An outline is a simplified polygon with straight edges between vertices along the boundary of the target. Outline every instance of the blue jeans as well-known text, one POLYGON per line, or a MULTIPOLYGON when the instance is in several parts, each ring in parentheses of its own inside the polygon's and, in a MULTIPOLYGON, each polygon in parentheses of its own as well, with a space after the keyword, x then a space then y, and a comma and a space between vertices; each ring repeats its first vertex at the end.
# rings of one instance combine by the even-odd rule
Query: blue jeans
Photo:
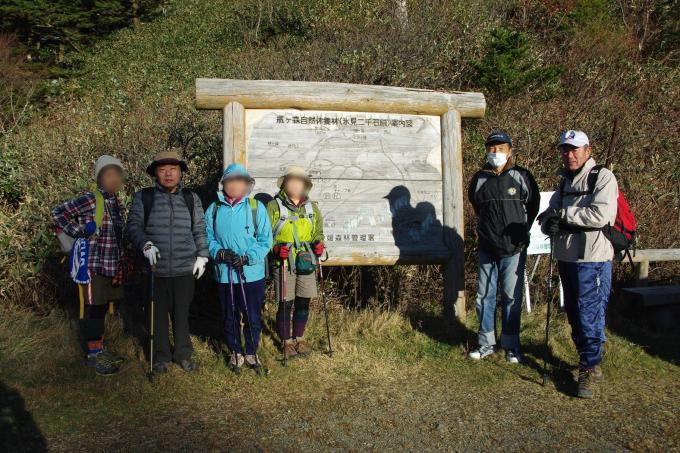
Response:
POLYGON ((480 346, 491 346, 496 344, 495 319, 497 293, 500 289, 502 309, 502 322, 501 345, 505 350, 519 348, 519 336, 526 256, 526 249, 514 255, 497 259, 487 252, 480 249, 479 254, 478 279, 478 289, 476 301, 477 314, 480 324, 478 335, 478 342, 480 346))
POLYGON ((565 308, 572 331, 572 339, 579 354, 579 367, 584 368, 591 368, 600 363, 602 359, 603 347, 606 340, 605 333, 605 314, 611 290, 612 262, 589 262, 575 263, 559 261, 558 266, 563 288, 565 308))

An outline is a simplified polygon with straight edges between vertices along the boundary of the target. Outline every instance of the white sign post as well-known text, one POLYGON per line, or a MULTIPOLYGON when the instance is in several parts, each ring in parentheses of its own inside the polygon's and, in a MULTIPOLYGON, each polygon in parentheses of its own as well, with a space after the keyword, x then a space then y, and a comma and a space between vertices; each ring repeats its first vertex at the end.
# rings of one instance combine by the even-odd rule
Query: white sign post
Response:
MULTIPOLYGON (((535 220, 530 229, 530 244, 527 250, 527 255, 537 255, 534 267, 530 277, 528 277, 525 270, 524 285, 525 299, 527 312, 531 313, 531 301, 530 297, 529 284, 533 277, 540 260, 540 255, 545 254, 550 254, 550 238, 542 232, 540 226, 536 220, 535 220)), ((555 192, 540 192, 540 204, 539 213, 545 211, 548 207, 550 199, 555 192)), ((560 297, 560 307, 564 306, 563 288, 560 279, 559 283, 560 297)))

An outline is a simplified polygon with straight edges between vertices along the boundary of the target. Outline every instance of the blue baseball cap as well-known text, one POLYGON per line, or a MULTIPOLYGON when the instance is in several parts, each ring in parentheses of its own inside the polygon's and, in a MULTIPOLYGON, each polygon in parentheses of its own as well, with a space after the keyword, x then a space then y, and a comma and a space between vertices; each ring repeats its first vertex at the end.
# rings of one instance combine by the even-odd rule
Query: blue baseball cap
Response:
POLYGON ((512 148, 512 141, 509 135, 503 132, 493 132, 485 139, 485 146, 489 146, 493 144, 507 143, 512 148))

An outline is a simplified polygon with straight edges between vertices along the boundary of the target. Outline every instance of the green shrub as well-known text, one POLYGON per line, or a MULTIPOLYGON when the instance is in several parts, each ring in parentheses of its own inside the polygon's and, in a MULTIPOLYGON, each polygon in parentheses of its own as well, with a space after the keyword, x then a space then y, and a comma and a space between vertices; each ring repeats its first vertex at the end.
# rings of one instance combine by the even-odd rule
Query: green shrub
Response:
POLYGON ((500 27, 493 30, 490 35, 487 52, 482 59, 475 61, 473 65, 477 72, 478 80, 480 85, 502 96, 510 96, 518 93, 523 90, 555 79, 562 71, 560 67, 544 65, 531 54, 532 48, 529 38, 525 33, 505 27, 500 27))
MULTIPOLYGON (((221 168, 221 112, 196 111, 193 106, 195 77, 275 79, 373 83, 445 90, 486 91, 489 96, 486 117, 463 122, 464 182, 484 163, 483 137, 493 128, 507 129, 513 137, 519 163, 531 169, 542 190, 553 190, 558 162, 553 146, 560 129, 581 127, 593 138, 596 159, 606 146, 614 117, 620 117, 614 170, 638 216, 642 248, 678 247, 678 237, 667 232, 678 230, 678 175, 674 151, 680 147, 677 133, 677 97, 680 76, 669 60, 632 58, 627 52, 608 53, 605 45, 594 55, 585 36, 596 36, 599 25, 586 35, 571 34, 558 26, 559 20, 535 21, 530 29, 522 29, 516 11, 527 2, 492 0, 476 3, 409 0, 409 21, 405 27, 394 21, 388 1, 265 0, 168 0, 166 16, 137 28, 117 31, 91 49, 67 57, 67 64, 81 71, 75 78, 51 81, 50 105, 0 142, 0 297, 29 306, 52 307, 60 283, 44 264, 57 261, 49 233, 49 208, 89 185, 93 162, 100 153, 109 152, 121 158, 127 167, 126 196, 151 181, 143 172, 151 157, 166 146, 181 146, 189 159, 188 184, 214 190, 212 181, 221 168), (262 4, 275 6, 269 38, 248 42, 262 4)), ((442 279, 438 267, 409 267, 341 271, 350 280, 341 295, 357 299, 378 281, 383 288, 375 304, 398 307, 437 297, 442 279)), ((465 206, 466 272, 468 296, 475 293, 475 218, 469 206, 465 206)), ((653 268, 653 278, 672 280, 678 276, 678 265, 664 264, 653 268)), ((624 39, 627 30, 619 17, 611 13, 612 39, 624 39)), ((258 36, 271 18, 265 7, 258 36)), ((535 280, 548 269, 544 259, 535 280)))

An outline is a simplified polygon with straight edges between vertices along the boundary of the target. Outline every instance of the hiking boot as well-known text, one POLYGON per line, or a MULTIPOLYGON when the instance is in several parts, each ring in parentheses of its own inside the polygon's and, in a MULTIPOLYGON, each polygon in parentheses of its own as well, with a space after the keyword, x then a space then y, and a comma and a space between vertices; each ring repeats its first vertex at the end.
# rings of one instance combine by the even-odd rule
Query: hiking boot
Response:
POLYGON ((284 353, 287 358, 288 359, 292 359, 298 357, 298 353, 296 349, 294 340, 290 339, 284 341, 284 353))
POLYGON ((187 372, 191 372, 198 371, 200 367, 199 367, 198 363, 191 359, 180 360, 179 364, 182 369, 187 372))
MULTIPOLYGON (((592 377, 596 380, 602 380, 603 378, 603 372, 600 366, 601 365, 595 365, 592 369, 592 377)), ((579 376, 579 368, 577 367, 572 370, 572 374, 574 382, 578 382, 579 376)))
POLYGON ((116 365, 109 364, 99 360, 98 355, 89 355, 86 360, 86 365, 94 370, 97 375, 104 376, 110 376, 118 373, 119 369, 116 365))
POLYGON ((594 384, 594 369, 581 368, 579 370, 578 385, 578 389, 577 396, 580 398, 592 399, 594 396, 593 388, 594 384))
POLYGON ((484 358, 493 354, 494 352, 494 345, 486 345, 484 346, 480 346, 474 350, 469 353, 469 358, 476 360, 480 360, 484 358))
POLYGON ((243 366, 244 362, 244 358, 242 354, 238 353, 231 353, 229 357, 228 367, 233 373, 239 374, 241 366, 243 366))
POLYGON ((506 350, 505 357, 507 362, 513 364, 517 364, 521 362, 522 360, 522 355, 517 347, 512 349, 510 349, 506 350))
POLYGON ((295 347, 297 354, 301 356, 305 356, 309 355, 312 351, 311 347, 307 341, 302 338, 297 338, 295 343, 295 347))
POLYGON ((155 364, 154 362, 152 369, 154 374, 163 374, 168 372, 169 368, 169 363, 167 362, 156 362, 155 364))
POLYGON ((262 367, 262 365, 257 355, 250 354, 246 354, 245 357, 245 363, 248 367, 257 371, 262 367))
POLYGON ((124 358, 116 354, 107 348, 105 347, 98 355, 99 360, 105 363, 118 366, 124 362, 124 358))

